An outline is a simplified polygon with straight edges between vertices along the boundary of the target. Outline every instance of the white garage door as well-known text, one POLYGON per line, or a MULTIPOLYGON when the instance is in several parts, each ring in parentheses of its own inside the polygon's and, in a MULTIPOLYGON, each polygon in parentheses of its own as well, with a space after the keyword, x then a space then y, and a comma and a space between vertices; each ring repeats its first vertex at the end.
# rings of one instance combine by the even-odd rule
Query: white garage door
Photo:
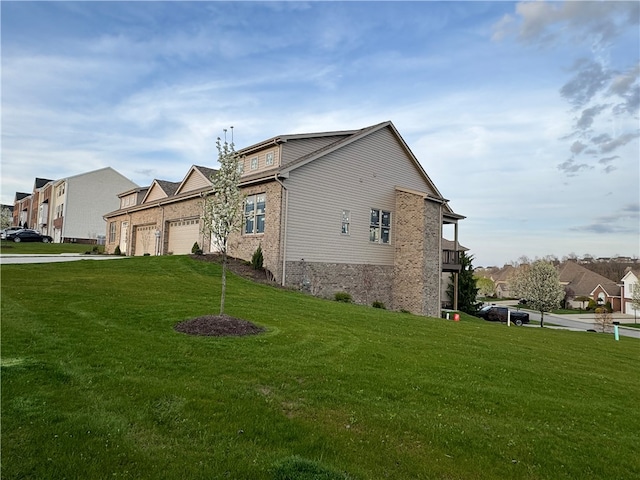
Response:
POLYGON ((200 230, 199 219, 192 219, 180 221, 169 222, 169 239, 167 252, 175 255, 184 254, 190 254, 194 243, 199 242, 200 230))
POLYGON ((155 255, 156 239, 155 235, 156 229, 155 224, 150 226, 145 226, 135 227, 136 232, 135 235, 135 239, 134 256, 142 256, 146 253, 151 255, 155 255))

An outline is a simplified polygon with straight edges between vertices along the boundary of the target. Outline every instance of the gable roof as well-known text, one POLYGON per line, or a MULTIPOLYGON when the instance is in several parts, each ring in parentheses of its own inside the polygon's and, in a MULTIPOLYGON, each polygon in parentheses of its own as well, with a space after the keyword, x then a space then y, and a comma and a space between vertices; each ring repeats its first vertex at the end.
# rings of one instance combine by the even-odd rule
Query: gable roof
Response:
POLYGON ((289 162, 283 166, 244 177, 241 181, 241 185, 263 180, 267 178, 272 178, 276 175, 281 178, 287 178, 290 172, 305 165, 366 137, 384 128, 388 128, 407 155, 431 190, 435 192, 435 196, 429 194, 429 198, 439 200, 444 204, 445 214, 449 219, 462 219, 466 217, 454 213, 448 204, 448 200, 443 197, 418 160, 390 120, 381 123, 357 130, 327 132, 307 134, 289 135, 281 135, 238 151, 239 155, 248 155, 254 152, 272 145, 279 145, 290 140, 326 137, 337 137, 337 140, 289 162))
POLYGON ((55 180, 40 178, 36 177, 35 179, 34 186, 34 190, 37 189, 41 188, 46 185, 46 184, 54 181, 55 180))
POLYGON ((587 269, 575 262, 568 261, 559 266, 559 281, 571 289, 576 296, 590 296, 599 284, 609 295, 619 295, 620 291, 620 287, 614 282, 605 277, 587 269))
POLYGON ((636 279, 640 279, 640 268, 634 268, 628 267, 626 272, 624 276, 622 277, 621 281, 623 282, 628 279, 630 279, 633 275, 636 279))
POLYGON ((218 170, 202 166, 193 165, 189 170, 180 184, 173 194, 177 195, 191 191, 186 188, 190 186, 194 189, 199 189, 205 186, 211 186, 211 176, 217 172, 218 170))
POLYGON ((145 195, 141 203, 144 204, 148 200, 150 196, 155 195, 159 196, 156 198, 164 198, 169 197, 174 195, 176 191, 180 184, 180 182, 171 182, 163 180, 154 179, 148 190, 145 195))

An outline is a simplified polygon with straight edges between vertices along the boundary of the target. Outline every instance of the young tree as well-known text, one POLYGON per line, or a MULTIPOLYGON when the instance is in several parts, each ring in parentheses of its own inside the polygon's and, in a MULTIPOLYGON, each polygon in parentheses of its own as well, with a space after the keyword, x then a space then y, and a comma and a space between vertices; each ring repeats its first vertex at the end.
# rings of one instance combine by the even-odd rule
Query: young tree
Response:
POLYGON ((495 284, 490 278, 486 277, 476 277, 476 283, 480 296, 485 297, 490 297, 495 295, 495 284))
POLYGON ((230 235, 241 227, 241 210, 243 199, 239 186, 241 173, 238 157, 234 149, 233 141, 229 144, 225 138, 223 143, 219 137, 217 143, 219 169, 211 177, 212 189, 205 198, 202 220, 203 224, 203 230, 210 235, 212 242, 216 244, 222 256, 222 278, 220 308, 220 315, 224 314, 226 288, 227 254, 230 235))
MULTIPOLYGON (((472 265, 473 259, 473 255, 469 256, 463 251, 460 256, 460 262, 462 269, 458 276, 458 310, 473 315, 478 311, 479 306, 477 299, 478 289, 476 285, 476 280, 474 276, 474 269, 472 265)), ((450 282, 447 292, 452 303, 455 295, 453 282, 450 282)))
POLYGON ((605 333, 611 327, 613 320, 612 316, 610 312, 606 307, 600 307, 595 310, 594 323, 600 327, 602 333, 605 333))
POLYGON ((558 280, 558 272, 552 264, 541 260, 537 260, 533 264, 526 266, 521 266, 512 277, 510 289, 517 297, 526 299, 528 305, 541 313, 541 321, 540 326, 544 327, 544 312, 552 310, 558 307, 565 296, 565 292, 563 287, 558 280))

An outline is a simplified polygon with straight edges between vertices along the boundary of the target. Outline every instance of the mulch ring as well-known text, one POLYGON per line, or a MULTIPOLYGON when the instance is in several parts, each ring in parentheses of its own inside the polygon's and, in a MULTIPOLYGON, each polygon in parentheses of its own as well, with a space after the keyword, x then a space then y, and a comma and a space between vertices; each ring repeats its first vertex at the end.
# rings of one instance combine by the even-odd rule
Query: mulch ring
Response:
POLYGON ((238 336, 255 335, 263 332, 266 330, 248 321, 225 315, 208 315, 187 320, 174 325, 174 329, 179 332, 191 335, 206 336, 238 336))

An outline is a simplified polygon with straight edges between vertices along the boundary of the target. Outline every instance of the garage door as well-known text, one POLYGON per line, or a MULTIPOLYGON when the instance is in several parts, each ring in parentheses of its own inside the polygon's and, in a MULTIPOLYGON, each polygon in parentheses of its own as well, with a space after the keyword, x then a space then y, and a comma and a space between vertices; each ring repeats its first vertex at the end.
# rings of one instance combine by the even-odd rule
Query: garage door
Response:
POLYGON ((200 228, 199 219, 193 219, 180 221, 169 222, 169 239, 167 252, 175 255, 184 254, 190 254, 194 243, 199 242, 200 234, 200 228))
POLYGON ((144 226, 136 227, 134 254, 136 256, 141 256, 146 253, 151 255, 155 254, 156 239, 155 235, 156 229, 156 225, 150 225, 148 226, 144 226))

